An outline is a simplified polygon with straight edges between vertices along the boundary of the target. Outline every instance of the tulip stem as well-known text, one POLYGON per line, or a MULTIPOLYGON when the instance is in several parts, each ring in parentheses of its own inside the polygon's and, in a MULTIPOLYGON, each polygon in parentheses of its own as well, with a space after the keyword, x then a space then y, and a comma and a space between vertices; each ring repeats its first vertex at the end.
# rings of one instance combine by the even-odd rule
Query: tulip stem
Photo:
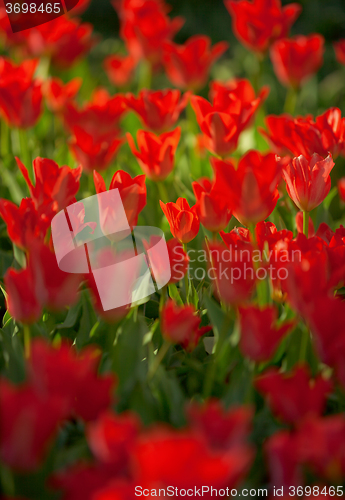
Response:
POLYGON ((147 89, 149 90, 151 88, 152 68, 150 62, 145 60, 142 60, 140 65, 139 74, 138 90, 147 89))
MULTIPOLYGON (((187 272, 185 274, 184 279, 185 283, 186 299, 187 304, 189 304, 189 276, 188 269, 187 272)), ((187 243, 183 243, 183 248, 184 252, 188 255, 187 247, 187 243)))
POLYGON ((166 284, 161 290, 160 300, 159 307, 159 313, 161 314, 163 308, 166 300, 167 286, 166 284))
POLYGON ((308 238, 309 226, 309 212, 305 212, 304 210, 303 215, 303 231, 304 235, 308 238))
POLYGON ((18 135, 20 147, 20 150, 22 158, 21 159, 26 168, 27 168, 32 181, 34 181, 33 167, 32 164, 31 157, 28 145, 28 140, 27 133, 25 129, 18 128, 18 135))
POLYGON ((284 112, 289 114, 294 115, 297 102, 297 99, 298 95, 297 90, 292 87, 289 87, 287 91, 286 97, 284 105, 284 112))
POLYGON ((163 181, 158 181, 157 183, 159 194, 160 197, 162 202, 166 204, 167 203, 169 202, 169 197, 165 186, 163 181))
POLYGON ((31 354, 31 342, 30 329, 28 325, 26 324, 23 325, 24 331, 24 351, 26 359, 29 359, 31 354))
POLYGON ((154 359, 154 360, 148 372, 148 382, 152 379, 160 365, 168 351, 171 345, 171 343, 166 340, 165 340, 154 359))
POLYGON ((3 120, 1 124, 1 155, 3 160, 9 153, 9 141, 10 137, 9 132, 10 130, 8 124, 3 120))

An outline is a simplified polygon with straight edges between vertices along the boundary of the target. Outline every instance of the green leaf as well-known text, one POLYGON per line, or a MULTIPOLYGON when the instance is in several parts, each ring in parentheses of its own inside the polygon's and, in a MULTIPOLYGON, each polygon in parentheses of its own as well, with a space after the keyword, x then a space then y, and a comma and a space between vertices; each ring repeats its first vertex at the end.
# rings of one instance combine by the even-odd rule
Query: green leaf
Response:
POLYGON ((178 305, 183 305, 183 301, 181 298, 177 288, 175 284, 171 284, 168 286, 170 298, 171 297, 178 305))

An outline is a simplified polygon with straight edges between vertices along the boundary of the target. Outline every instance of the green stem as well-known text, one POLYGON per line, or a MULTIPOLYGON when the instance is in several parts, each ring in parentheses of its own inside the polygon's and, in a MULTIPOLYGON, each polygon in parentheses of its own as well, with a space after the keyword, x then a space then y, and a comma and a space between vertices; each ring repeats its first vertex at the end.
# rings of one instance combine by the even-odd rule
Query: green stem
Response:
POLYGON ((26 359, 29 359, 31 354, 31 342, 30 329, 28 325, 26 324, 23 325, 24 331, 24 351, 26 359))
POLYGON ((159 313, 161 314, 163 308, 166 301, 167 291, 167 285, 161 289, 160 301, 159 306, 159 313))
POLYGON ((150 62, 146 61, 147 60, 142 60, 140 67, 139 74, 138 90, 147 89, 149 90, 151 88, 152 72, 152 68, 150 62))
POLYGON ((1 124, 1 146, 0 144, 1 154, 2 158, 4 158, 8 155, 10 151, 9 149, 10 131, 8 124, 3 120, 1 124))
MULTIPOLYGON (((185 286, 186 296, 186 303, 189 304, 189 276, 188 269, 184 277, 185 286)), ((184 252, 188 255, 187 247, 187 243, 183 243, 183 248, 184 252)))
POLYGON ((306 361, 307 354, 307 350, 309 339, 309 330, 307 326, 306 329, 302 332, 302 336, 300 350, 300 354, 299 361, 302 363, 306 361))
POLYGON ((29 150, 27 133, 26 129, 22 129, 18 128, 18 135, 20 147, 21 155, 21 160, 28 170, 30 176, 32 181, 34 181, 34 177, 32 164, 30 151, 29 150))
POLYGON ((149 370, 148 375, 148 382, 152 379, 160 365, 168 351, 170 347, 171 343, 166 340, 165 340, 154 359, 154 360, 149 370))
POLYGON ((294 115, 297 101, 298 93, 298 91, 292 87, 289 87, 287 91, 284 107, 284 112, 290 114, 290 115, 294 115))
POLYGON ((166 204, 167 203, 169 202, 169 198, 165 185, 164 186, 164 181, 158 181, 157 183, 159 194, 160 197, 162 202, 166 204))
POLYGON ((309 212, 303 212, 303 231, 304 235, 308 238, 309 226, 309 212))

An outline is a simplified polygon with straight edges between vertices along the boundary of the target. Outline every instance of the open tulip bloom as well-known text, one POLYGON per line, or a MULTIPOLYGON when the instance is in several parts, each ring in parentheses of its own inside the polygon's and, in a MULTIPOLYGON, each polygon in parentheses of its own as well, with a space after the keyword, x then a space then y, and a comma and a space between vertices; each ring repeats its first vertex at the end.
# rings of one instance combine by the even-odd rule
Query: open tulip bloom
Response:
POLYGON ((345 37, 337 39, 345 16, 343 1, 283 3, 279 0, 225 0, 221 2, 150 0, 66 0, 59 2, 6 0, 0 7, 0 496, 3 500, 129 500, 160 497, 204 499, 245 497, 284 498, 343 498, 345 473, 345 97, 344 89, 345 37))

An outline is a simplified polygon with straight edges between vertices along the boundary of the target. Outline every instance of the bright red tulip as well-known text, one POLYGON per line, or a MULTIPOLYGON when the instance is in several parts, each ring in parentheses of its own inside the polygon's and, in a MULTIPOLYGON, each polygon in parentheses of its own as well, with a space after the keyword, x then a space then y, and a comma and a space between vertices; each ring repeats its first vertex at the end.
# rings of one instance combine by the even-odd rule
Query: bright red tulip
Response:
POLYGON ((297 367, 290 373, 284 374, 275 368, 270 369, 256 379, 255 386, 267 399, 272 412, 286 423, 296 426, 304 419, 311 415, 320 416, 325 409, 327 396, 331 391, 333 387, 331 380, 326 380, 322 375, 318 375, 315 379, 311 379, 310 374, 309 366, 304 364, 297 367))
POLYGON ((238 40, 250 50, 257 52, 265 52, 274 41, 287 36, 292 25, 298 16, 301 10, 301 6, 296 3, 289 4, 282 7, 280 0, 255 0, 251 1, 245 0, 225 0, 225 4, 232 18, 232 24, 233 30, 238 40))
POLYGON ((258 223, 255 227, 255 239, 258 246, 260 250, 264 250, 265 243, 267 243, 269 250, 272 250, 278 242, 283 241, 287 242, 292 240, 293 236, 293 232, 285 229, 278 231, 275 225, 269 221, 263 222, 258 223))
POLYGON ((126 94, 126 103, 128 107, 137 113, 146 127, 158 133, 161 133, 174 127, 182 111, 186 106, 188 102, 190 94, 188 92, 181 96, 181 91, 168 89, 158 91, 142 90, 136 98, 133 94, 126 94))
POLYGON ((7 296, 6 298, 7 308, 13 318, 24 324, 31 324, 36 322, 42 315, 42 307, 35 293, 32 291, 35 285, 35 279, 32 270, 28 268, 20 270, 9 268, 6 273, 4 279, 7 296))
POLYGON ((345 202, 345 176, 338 181, 338 187, 339 195, 341 199, 341 200, 345 202))
POLYGON ((255 98, 255 94, 249 82, 245 80, 232 80, 225 85, 217 82, 212 83, 210 95, 212 99, 212 105, 205 99, 199 96, 192 96, 191 103, 196 115, 199 126, 204 135, 207 148, 212 152, 223 157, 229 155, 237 148, 239 136, 242 131, 249 126, 255 112, 260 104, 267 97, 267 88, 262 89, 258 98, 255 98))
POLYGON ((196 199, 195 209, 201 224, 207 229, 212 232, 218 232, 226 228, 230 220, 232 215, 230 211, 227 207, 225 201, 221 199, 217 194, 215 194, 213 189, 214 183, 207 178, 202 178, 195 182, 191 182, 196 199))
POLYGON ((109 79, 114 85, 119 87, 126 86, 132 79, 133 75, 136 65, 136 61, 131 55, 127 56, 114 55, 106 58, 104 62, 104 67, 106 72, 109 79))
POLYGON ((196 35, 189 38, 182 46, 171 42, 167 42, 164 47, 164 63, 166 72, 169 79, 173 85, 183 89, 187 89, 195 91, 205 86, 208 78, 211 67, 214 63, 225 51, 228 47, 227 42, 220 42, 211 47, 211 41, 209 37, 200 35, 196 35))
POLYGON ((338 40, 340 41, 334 43, 334 48, 336 56, 337 59, 339 63, 345 65, 345 39, 338 40))
POLYGON ((277 312, 276 308, 272 306, 268 306, 264 308, 259 308, 255 306, 249 306, 239 308, 240 316, 240 328, 241 332, 240 343, 240 348, 243 354, 256 362, 261 362, 269 360, 273 355, 282 339, 284 338, 294 325, 294 322, 286 322, 281 325, 277 326, 277 312))
POLYGON ((301 211, 309 212, 321 204, 328 194, 331 187, 331 182, 330 173, 334 165, 331 155, 328 155, 325 159, 315 153, 309 161, 302 155, 292 160, 288 165, 283 167, 283 177, 286 183, 287 191, 290 197, 301 211))
POLYGON ((240 240, 242 239, 233 232, 232 238, 227 241, 226 245, 213 242, 208 243, 209 252, 208 255, 208 274, 212 281, 214 291, 220 300, 229 305, 238 305, 247 301, 250 297, 253 291, 255 284, 255 276, 252 256, 253 248, 251 244, 240 240))
POLYGON ((256 224, 264 220, 271 214, 275 207, 279 196, 277 188, 281 178, 281 168, 280 163, 273 153, 269 153, 265 155, 253 150, 245 154, 241 159, 236 169, 230 161, 224 161, 212 158, 212 162, 216 177, 214 190, 225 202, 236 218, 244 225, 256 224))
POLYGON ((170 202, 165 204, 160 200, 160 205, 169 223, 171 234, 182 243, 188 243, 196 237, 199 231, 200 222, 196 213, 195 205, 191 207, 186 199, 179 197, 176 203, 170 202))
POLYGON ((174 167, 174 159, 181 133, 180 127, 177 127, 174 131, 162 134, 158 136, 151 132, 139 130, 137 134, 137 140, 139 151, 137 151, 132 136, 128 133, 126 134, 128 142, 132 152, 136 157, 141 168, 145 175, 150 179, 154 181, 162 181, 171 173, 174 167))
MULTIPOLYGON (((186 252, 184 251, 183 246, 175 237, 166 242, 169 256, 171 275, 167 284, 171 284, 179 282, 185 275, 188 270, 189 258, 186 252)), ((166 275, 166 263, 164 257, 163 260, 160 251, 155 245, 162 239, 158 236, 151 236, 151 237, 148 243, 144 242, 145 249, 150 249, 150 255, 151 265, 154 261, 154 269, 151 267, 156 281, 162 281, 166 275)))
POLYGON ((160 65, 162 61, 163 47, 165 42, 171 40, 175 34, 182 26, 184 22, 183 18, 177 17, 171 20, 166 14, 166 7, 160 2, 153 0, 149 0, 144 2, 132 2, 114 2, 114 6, 117 10, 119 15, 121 24, 120 35, 125 42, 128 51, 134 60, 147 59, 154 68, 160 65))
MULTIPOLYGON (((127 173, 119 169, 114 175, 109 186, 109 190, 118 189, 119 191, 126 215, 129 226, 133 227, 137 225, 139 213, 142 211, 146 204, 146 194, 145 175, 140 175, 133 178, 127 173)), ((100 211, 100 218, 103 231, 107 234, 112 234, 106 231, 106 228, 108 224, 112 225, 111 220, 116 217, 116 213, 114 213, 114 208, 102 205, 102 198, 100 198, 101 202, 100 211)), ((105 181, 99 173, 94 172, 94 180, 96 192, 98 194, 106 191, 105 181)))
POLYGON ((21 249, 26 249, 32 240, 35 239, 43 242, 51 223, 51 217, 45 214, 43 209, 39 212, 36 208, 32 198, 24 198, 21 202, 20 206, 18 208, 15 204, 8 200, 0 199, 0 215, 6 223, 8 234, 12 242, 21 249))
POLYGON ((187 351, 193 351, 197 345, 201 336, 212 329, 212 327, 199 327, 201 320, 196 314, 195 306, 179 306, 170 299, 163 308, 161 315, 161 329, 164 338, 170 342, 176 344, 180 344, 187 351))
POLYGON ((29 189, 31 197, 34 202, 36 209, 48 217, 51 217, 74 201, 79 188, 79 182, 82 171, 81 167, 73 169, 67 166, 60 167, 52 160, 38 157, 33 162, 33 167, 35 179, 35 186, 31 181, 27 169, 17 157, 17 165, 21 171, 29 189))
POLYGON ((276 42, 272 46, 270 54, 276 76, 283 85, 292 87, 298 89, 302 85, 319 70, 323 63, 324 43, 324 39, 322 35, 314 34, 315 35, 305 36, 300 35, 290 39, 283 39, 276 42))
POLYGON ((50 78, 43 86, 43 92, 49 109, 55 113, 60 113, 64 111, 68 102, 69 104, 76 96, 82 84, 82 78, 77 77, 65 84, 58 78, 50 78))
POLYGON ((8 59, 0 56, 0 110, 3 117, 11 127, 26 128, 34 126, 40 117, 42 110, 42 97, 41 82, 33 77, 38 64, 38 60, 28 60, 18 65, 16 65, 8 59))
POLYGON ((294 157, 302 155, 309 159, 315 152, 325 158, 330 152, 335 159, 339 154, 344 154, 345 128, 345 118, 341 118, 341 111, 337 108, 331 108, 314 120, 309 116, 302 118, 293 118, 289 115, 285 114, 280 116, 270 115, 266 118, 266 126, 270 132, 260 130, 267 140, 270 145, 271 149, 281 156, 291 153, 294 157))
POLYGON ((14 385, 3 378, 0 382, 0 413, 1 417, 0 440, 0 456, 3 463, 17 471, 26 473, 33 471, 39 467, 47 451, 48 446, 57 434, 59 423, 66 415, 66 409, 64 401, 52 394, 43 396, 38 393, 29 385, 14 385))
POLYGON ((68 144, 71 151, 77 162, 82 166, 85 173, 92 173, 94 170, 99 171, 105 170, 113 160, 124 140, 118 137, 117 131, 114 132, 96 136, 91 134, 86 130, 78 125, 73 128, 73 135, 68 144))

